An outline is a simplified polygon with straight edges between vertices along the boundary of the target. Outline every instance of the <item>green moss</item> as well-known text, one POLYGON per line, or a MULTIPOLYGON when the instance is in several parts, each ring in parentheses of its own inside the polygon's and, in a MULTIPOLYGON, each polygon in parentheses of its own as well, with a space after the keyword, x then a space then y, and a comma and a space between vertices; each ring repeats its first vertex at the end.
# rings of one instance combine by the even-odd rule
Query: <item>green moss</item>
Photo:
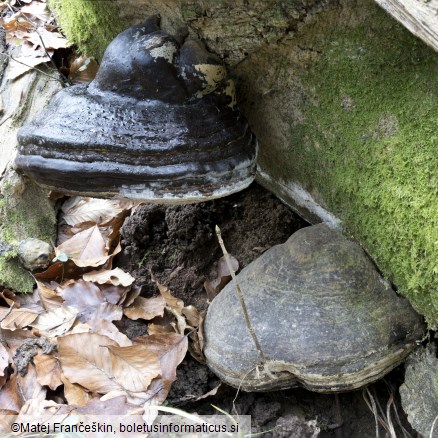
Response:
POLYGON ((100 61, 107 46, 114 37, 128 26, 124 21, 120 19, 119 8, 117 1, 113 0, 49 0, 48 3, 50 8, 55 11, 60 24, 63 31, 69 40, 75 43, 80 51, 87 56, 94 56, 100 61))
POLYGON ((0 257, 0 284, 13 288, 14 291, 24 293, 30 293, 33 291, 34 281, 31 275, 18 263, 17 259, 13 258, 0 257))
POLYGON ((54 242, 55 236, 56 212, 47 197, 47 192, 29 180, 20 177, 11 170, 2 181, 0 189, 3 197, 0 201, 0 245, 12 249, 0 254, 0 285, 4 286, 19 292, 32 292, 34 282, 32 277, 19 263, 17 255, 17 246, 19 242, 27 238, 32 237, 48 242, 54 242))
POLYGON ((309 95, 306 104, 302 106, 304 120, 300 125, 289 128, 288 136, 292 146, 286 152, 287 168, 277 176, 287 180, 291 177, 312 192, 316 189, 320 202, 343 221, 348 232, 365 246, 384 273, 429 321, 433 326, 438 324, 438 132, 437 127, 438 99, 438 55, 376 7, 371 16, 357 27, 340 26, 330 29, 329 38, 312 40, 312 48, 320 53, 317 60, 300 78, 309 95))

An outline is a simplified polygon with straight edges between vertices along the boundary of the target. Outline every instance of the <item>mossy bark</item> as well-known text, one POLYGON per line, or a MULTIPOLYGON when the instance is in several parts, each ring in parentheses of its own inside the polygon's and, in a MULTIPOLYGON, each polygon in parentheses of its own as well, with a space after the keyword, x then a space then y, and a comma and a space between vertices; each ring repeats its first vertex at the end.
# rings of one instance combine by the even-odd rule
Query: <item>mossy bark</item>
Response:
POLYGON ((109 41, 124 27, 144 20, 149 15, 160 12, 164 28, 182 38, 189 33, 202 38, 210 49, 223 57, 237 81, 240 106, 247 117, 260 143, 259 180, 312 221, 328 220, 335 224, 339 219, 346 233, 361 243, 384 273, 426 318, 432 326, 438 326, 438 186, 437 125, 438 55, 413 36, 371 0, 262 0, 257 2, 205 0, 139 0, 131 1, 51 0, 64 30, 83 52, 100 57, 109 41))
POLYGON ((0 127, 0 281, 0 286, 9 288, 19 292, 32 292, 34 283, 32 276, 20 265, 17 255, 17 246, 20 241, 32 237, 45 241, 49 243, 55 239, 56 214, 52 203, 48 198, 48 191, 41 188, 28 179, 17 174, 13 169, 13 160, 18 146, 16 137, 17 131, 23 124, 30 120, 46 105, 53 95, 61 86, 57 80, 53 80, 42 74, 32 71, 26 73, 14 81, 7 80, 7 70, 1 79, 0 84, 0 95, 1 101, 4 106, 4 113, 0 127))

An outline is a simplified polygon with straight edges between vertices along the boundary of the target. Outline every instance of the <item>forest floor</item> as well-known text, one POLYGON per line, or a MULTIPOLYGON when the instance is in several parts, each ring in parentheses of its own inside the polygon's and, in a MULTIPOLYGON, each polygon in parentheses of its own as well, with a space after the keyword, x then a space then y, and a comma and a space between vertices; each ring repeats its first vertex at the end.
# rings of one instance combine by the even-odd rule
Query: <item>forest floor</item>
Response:
MULTIPOLYGON (((144 205, 138 208, 125 222, 121 230, 123 251, 116 257, 115 264, 135 277, 144 297, 153 297, 156 293, 156 285, 151 279, 151 274, 162 284, 168 286, 174 296, 204 312, 208 306, 210 298, 203 284, 216 277, 218 261, 222 255, 214 230, 216 223, 221 228, 223 238, 229 252, 239 263, 239 269, 243 268, 271 246, 284 242, 294 232, 308 224, 270 193, 254 183, 249 189, 222 199, 193 205, 177 206, 144 205)), ((362 390, 337 395, 313 393, 302 388, 298 388, 268 393, 244 393, 222 384, 215 395, 199 400, 202 396, 218 386, 219 380, 207 367, 187 355, 177 370, 177 379, 173 384, 167 400, 170 406, 175 406, 187 411, 205 415, 216 414, 213 405, 233 414, 252 415, 253 432, 270 431, 263 436, 270 437, 311 437, 319 427, 321 437, 376 437, 375 417, 364 400, 362 390)), ((382 380, 369 388, 384 409, 391 395, 395 395, 395 404, 399 406, 398 387, 403 381, 403 368, 399 367, 382 380)), ((132 337, 136 330, 140 334, 147 330, 136 322, 134 326, 126 327, 132 337)), ((398 411, 403 427, 412 432, 403 413, 400 407, 398 411)))

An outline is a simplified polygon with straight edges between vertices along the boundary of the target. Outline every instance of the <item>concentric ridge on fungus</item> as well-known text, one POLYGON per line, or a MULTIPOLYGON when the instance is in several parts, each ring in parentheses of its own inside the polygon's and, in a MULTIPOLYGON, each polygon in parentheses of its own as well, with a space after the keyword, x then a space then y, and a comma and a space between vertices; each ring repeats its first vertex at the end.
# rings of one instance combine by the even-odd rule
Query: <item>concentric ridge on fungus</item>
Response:
POLYGON ((204 352, 208 366, 226 383, 247 391, 266 391, 283 389, 300 385, 317 392, 339 392, 353 390, 377 380, 401 363, 417 345, 424 335, 423 318, 415 312, 407 300, 397 295, 388 282, 381 277, 360 246, 323 224, 302 228, 292 235, 285 243, 271 248, 242 270, 236 278, 244 295, 250 319, 259 341, 267 362, 259 368, 259 354, 249 333, 233 284, 229 283, 214 299, 210 305, 204 323, 204 352))
POLYGON ((117 36, 107 48, 97 76, 90 84, 73 86, 59 92, 44 111, 37 116, 33 122, 20 129, 18 136, 20 145, 16 166, 42 185, 70 194, 136 199, 150 202, 183 203, 202 201, 227 195, 243 189, 251 183, 255 176, 256 142, 245 119, 236 108, 233 84, 219 58, 207 51, 199 41, 189 39, 180 47, 173 37, 159 29, 159 17, 151 17, 143 23, 130 28, 117 36))

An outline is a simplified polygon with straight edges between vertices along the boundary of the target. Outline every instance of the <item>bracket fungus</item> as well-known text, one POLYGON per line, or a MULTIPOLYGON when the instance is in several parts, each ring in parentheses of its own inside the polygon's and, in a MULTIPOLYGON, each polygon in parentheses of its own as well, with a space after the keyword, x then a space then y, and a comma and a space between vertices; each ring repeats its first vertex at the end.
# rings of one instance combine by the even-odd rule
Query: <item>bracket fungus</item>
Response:
POLYGON ((236 278, 243 292, 250 320, 265 358, 265 363, 260 362, 259 352, 252 340, 232 283, 228 284, 214 299, 210 305, 204 322, 205 354, 208 366, 226 383, 247 391, 269 391, 301 385, 316 392, 338 392, 352 390, 377 380, 402 362, 422 338, 425 328, 422 318, 413 310, 408 301, 396 294, 387 281, 382 278, 361 248, 324 224, 320 224, 299 230, 290 237, 286 243, 273 247, 245 268, 236 278))
POLYGON ((150 202, 171 203, 188 203, 208 200, 234 193, 247 187, 254 180, 257 148, 256 141, 243 115, 236 109, 233 82, 227 78, 227 70, 218 57, 207 51, 200 41, 188 39, 180 47, 174 37, 159 29, 159 16, 153 16, 141 24, 131 27, 117 36, 108 46, 95 79, 89 84, 69 87, 59 92, 44 111, 37 116, 34 121, 20 129, 18 136, 20 146, 15 166, 42 185, 65 193, 110 198, 125 198, 150 202))

